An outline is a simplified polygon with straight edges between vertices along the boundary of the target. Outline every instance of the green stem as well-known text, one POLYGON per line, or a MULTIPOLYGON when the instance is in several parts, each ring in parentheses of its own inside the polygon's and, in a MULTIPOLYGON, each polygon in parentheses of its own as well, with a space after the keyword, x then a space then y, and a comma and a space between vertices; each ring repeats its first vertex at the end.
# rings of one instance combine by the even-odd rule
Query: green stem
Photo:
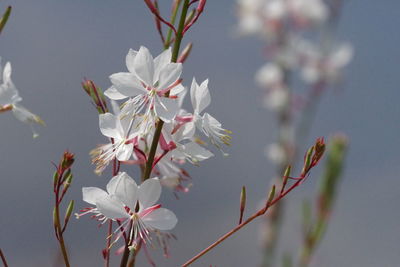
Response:
POLYGON ((7 22, 11 12, 12 8, 10 5, 6 10, 4 14, 3 15, 3 16, 0 21, 0 33, 1 33, 3 29, 7 22))
MULTIPOLYGON (((153 166, 156 151, 161 134, 162 129, 164 122, 159 119, 155 132, 150 149, 149 154, 144 173, 143 180, 146 180, 150 178, 151 173, 153 166)), ((189 0, 184 0, 184 3, 182 9, 181 15, 177 32, 175 39, 172 55, 171 62, 176 62, 179 55, 179 52, 183 36, 183 32, 188 9, 189 9, 189 0)), ((165 96, 169 96, 168 92, 165 96)))
MULTIPOLYGON (((173 25, 175 24, 176 18, 180 5, 182 1, 180 0, 178 0, 174 9, 171 15, 170 23, 173 25)), ((173 31, 171 28, 168 31, 166 39, 164 45, 164 49, 167 49, 169 46, 171 39, 173 31)))
POLYGON ((56 208, 55 214, 56 212, 56 229, 58 233, 58 238, 60 246, 65 264, 66 267, 70 267, 70 265, 67 252, 65 245, 65 243, 63 237, 62 228, 60 224, 59 205, 56 205, 55 210, 56 208))

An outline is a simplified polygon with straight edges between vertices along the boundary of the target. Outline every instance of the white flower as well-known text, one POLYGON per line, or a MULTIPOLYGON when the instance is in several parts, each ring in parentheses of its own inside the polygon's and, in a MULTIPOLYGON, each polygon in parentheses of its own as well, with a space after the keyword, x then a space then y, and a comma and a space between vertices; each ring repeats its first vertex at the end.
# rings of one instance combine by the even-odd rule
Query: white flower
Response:
POLYGON ((344 67, 349 64, 353 56, 353 50, 352 46, 346 43, 332 46, 334 47, 329 51, 323 51, 323 49, 316 47, 310 43, 303 46, 301 53, 303 53, 304 61, 303 67, 301 71, 301 76, 306 82, 311 84, 316 83, 322 81, 329 83, 334 83, 339 81, 341 77, 341 72, 344 67))
POLYGON ((86 209, 84 213, 76 216, 79 217, 85 214, 93 213, 96 218, 103 223, 109 220, 119 221, 122 224, 115 230, 114 234, 121 231, 117 236, 114 242, 118 240, 122 232, 126 232, 129 236, 129 240, 133 242, 134 247, 140 239, 146 242, 150 240, 149 232, 158 230, 163 231, 170 230, 174 228, 177 222, 177 218, 173 212, 156 204, 161 194, 161 188, 160 181, 156 178, 148 179, 139 186, 130 176, 123 172, 111 179, 107 185, 107 192, 101 189, 94 187, 85 187, 82 189, 84 201, 97 207, 86 209))
POLYGON ((130 159, 132 155, 134 145, 133 144, 133 139, 137 136, 135 121, 130 118, 126 116, 122 118, 118 113, 114 115, 110 113, 99 114, 99 124, 100 130, 104 136, 108 137, 112 139, 111 143, 104 145, 102 145, 91 151, 91 154, 93 158, 92 162, 97 165, 96 169, 96 173, 101 173, 111 160, 115 158, 120 161, 126 161, 130 159))
POLYGON ((122 110, 122 115, 130 114, 137 115, 144 109, 142 120, 145 121, 150 117, 157 116, 165 122, 169 122, 173 120, 179 109, 179 102, 176 96, 172 95, 168 97, 165 96, 170 90, 179 85, 180 81, 179 79, 182 71, 182 65, 179 63, 171 63, 171 49, 166 50, 154 59, 147 48, 142 46, 138 52, 130 49, 126 57, 126 64, 129 72, 123 72, 112 74, 110 77, 113 86, 104 92, 110 99, 119 100, 129 97, 130 98, 125 104, 122 110))
POLYGON ((169 124, 164 126, 163 132, 167 142, 171 141, 177 146, 165 156, 177 160, 189 160, 191 163, 196 164, 200 161, 207 159, 214 155, 208 150, 204 148, 192 140, 194 139, 195 127, 194 123, 186 123, 177 128, 172 128, 173 125, 169 124))
POLYGON ((255 78, 260 87, 270 88, 279 85, 283 82, 283 71, 277 64, 270 62, 264 65, 256 74, 255 78))
POLYGON ((323 1, 319 0, 288 0, 288 5, 290 10, 292 14, 300 23, 307 24, 318 24, 322 23, 327 20, 329 14, 328 9, 326 5, 323 1))
MULTIPOLYGON (((10 62, 7 62, 3 70, 1 82, 0 87, 0 112, 4 111, 11 110, 16 118, 22 122, 27 123, 31 125, 34 137, 37 137, 38 135, 33 128, 32 123, 36 123, 44 125, 44 121, 38 116, 34 114, 25 108, 18 104, 22 99, 19 95, 18 91, 15 86, 11 79, 12 68, 10 62)), ((0 71, 1 73, 1 66, 0 71)))
POLYGON ((209 91, 208 86, 208 79, 204 81, 199 85, 197 83, 194 77, 192 83, 190 90, 191 101, 194 109, 193 121, 197 128, 203 132, 215 146, 221 149, 221 144, 229 145, 231 137, 229 135, 231 132, 223 128, 220 122, 209 114, 204 112, 203 116, 200 115, 209 104, 210 104, 211 100, 209 91))

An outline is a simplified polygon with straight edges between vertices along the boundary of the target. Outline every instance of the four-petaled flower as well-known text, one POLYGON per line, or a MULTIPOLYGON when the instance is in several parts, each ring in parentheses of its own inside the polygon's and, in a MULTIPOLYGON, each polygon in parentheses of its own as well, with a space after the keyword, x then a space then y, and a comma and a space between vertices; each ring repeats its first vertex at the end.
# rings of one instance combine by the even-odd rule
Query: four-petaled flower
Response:
POLYGON ((115 243, 125 232, 129 237, 134 247, 140 239, 146 242, 150 240, 150 232, 158 230, 164 231, 173 229, 177 223, 177 219, 174 213, 168 209, 162 208, 160 204, 156 204, 161 194, 161 186, 158 178, 152 178, 147 180, 138 186, 135 181, 123 171, 111 179, 107 185, 107 192, 97 187, 85 187, 82 189, 83 193, 83 200, 88 203, 97 206, 83 211, 78 217, 88 213, 94 213, 94 217, 103 222, 109 220, 118 221, 121 225, 115 230, 114 234, 118 233, 114 241, 115 243))

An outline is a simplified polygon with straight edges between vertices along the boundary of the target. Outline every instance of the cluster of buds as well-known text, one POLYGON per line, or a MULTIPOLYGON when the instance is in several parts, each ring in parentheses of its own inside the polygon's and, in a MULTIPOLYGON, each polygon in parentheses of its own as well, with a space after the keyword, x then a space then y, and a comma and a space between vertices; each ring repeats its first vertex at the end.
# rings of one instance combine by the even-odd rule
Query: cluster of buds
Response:
POLYGON ((63 220, 61 220, 60 211, 60 207, 65 195, 70 187, 73 179, 71 168, 75 160, 74 155, 68 151, 65 151, 59 163, 56 167, 53 177, 53 191, 55 198, 55 202, 53 212, 53 223, 54 227, 55 235, 60 245, 61 250, 66 266, 69 266, 69 261, 67 252, 63 236, 73 211, 74 207, 74 200, 72 200, 68 203, 63 220))

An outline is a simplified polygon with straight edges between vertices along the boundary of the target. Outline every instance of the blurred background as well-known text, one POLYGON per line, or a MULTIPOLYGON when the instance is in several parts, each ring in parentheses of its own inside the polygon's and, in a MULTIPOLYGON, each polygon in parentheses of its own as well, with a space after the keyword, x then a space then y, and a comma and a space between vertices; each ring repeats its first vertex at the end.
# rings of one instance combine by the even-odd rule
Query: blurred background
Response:
MULTIPOLYGON (((40 136, 34 140, 28 126, 19 122, 9 113, 0 114, 0 213, 0 246, 6 255, 10 266, 53 266, 59 250, 52 229, 52 210, 53 204, 52 185, 53 161, 58 162, 64 150, 68 149, 76 154, 77 161, 74 165, 74 181, 68 197, 76 200, 76 210, 87 206, 81 199, 81 186, 105 186, 109 177, 107 172, 101 177, 95 176, 88 152, 98 144, 107 142, 98 130, 98 115, 80 84, 84 77, 92 79, 103 89, 110 87, 108 75, 125 70, 125 56, 129 48, 137 49, 143 44, 156 56, 162 49, 152 18, 143 1, 126 0, 96 1, 7 0, 0 3, 3 11, 8 4, 13 6, 11 17, 0 38, 0 54, 4 63, 10 60, 13 68, 13 79, 23 99, 22 104, 45 120, 47 127, 37 129, 40 136)), ((341 90, 327 92, 320 103, 317 117, 304 147, 310 146, 316 137, 342 132, 349 137, 350 147, 339 195, 327 234, 316 253, 312 266, 398 266, 400 231, 398 204, 400 200, 399 159, 400 143, 396 140, 400 133, 399 83, 400 37, 397 26, 400 22, 400 1, 351 0, 345 2, 338 30, 338 39, 350 41, 355 49, 355 57, 345 72, 345 82, 341 90)), ((159 266, 178 266, 237 224, 240 188, 246 184, 248 199, 246 215, 252 214, 266 196, 275 170, 264 154, 264 147, 276 139, 276 122, 273 114, 262 107, 261 90, 255 85, 254 75, 265 61, 262 56, 263 43, 255 38, 237 38, 234 33, 236 22, 234 1, 208 1, 204 14, 184 39, 185 45, 189 40, 195 44, 192 53, 184 67, 184 83, 188 85, 194 75, 199 82, 209 77, 212 103, 208 110, 229 129, 233 131, 233 145, 226 150, 231 155, 225 158, 215 150, 216 156, 197 167, 188 165, 184 168, 190 173, 194 184, 189 194, 181 194, 178 201, 168 189, 163 191, 163 205, 176 212, 179 222, 173 232, 179 239, 171 244, 171 257, 163 260, 161 250, 149 250, 159 266)), ((261 221, 255 221, 192 266, 257 266, 261 261, 259 233, 261 221)), ((105 245, 106 228, 98 228, 96 222, 84 217, 71 222, 65 235, 73 266, 102 266, 101 250, 105 245)), ((302 199, 314 196, 322 167, 318 167, 306 183, 288 196, 285 225, 278 253, 289 252, 296 256, 301 240, 300 212, 302 199)), ((141 255, 138 266, 148 266, 141 255)), ((138 172, 129 170, 133 176, 138 172)))

